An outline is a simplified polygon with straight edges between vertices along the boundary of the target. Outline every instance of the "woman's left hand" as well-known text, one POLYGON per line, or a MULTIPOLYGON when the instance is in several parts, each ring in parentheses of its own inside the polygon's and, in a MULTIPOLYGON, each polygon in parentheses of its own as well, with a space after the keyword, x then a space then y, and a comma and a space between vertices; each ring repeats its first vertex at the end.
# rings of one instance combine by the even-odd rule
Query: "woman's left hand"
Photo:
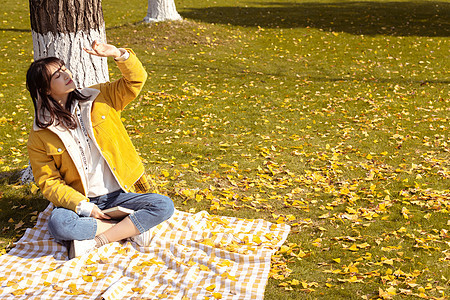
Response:
POLYGON ((99 42, 96 39, 92 44, 92 49, 83 48, 89 54, 101 57, 111 57, 116 58, 120 57, 123 53, 116 47, 113 45, 108 44, 99 42))
POLYGON ((92 210, 90 216, 96 219, 111 219, 111 217, 105 214, 99 209, 97 205, 95 205, 92 210))

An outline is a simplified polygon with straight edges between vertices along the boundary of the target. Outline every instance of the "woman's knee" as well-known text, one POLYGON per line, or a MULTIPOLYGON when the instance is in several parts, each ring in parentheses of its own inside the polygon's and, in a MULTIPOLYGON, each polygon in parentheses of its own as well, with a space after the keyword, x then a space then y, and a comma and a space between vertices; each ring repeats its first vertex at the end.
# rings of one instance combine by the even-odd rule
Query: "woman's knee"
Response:
POLYGON ((51 234, 55 239, 60 240, 69 240, 70 233, 74 227, 73 223, 76 222, 76 215, 71 211, 67 209, 59 208, 55 208, 52 212, 50 217, 48 221, 48 229, 51 234))
POLYGON ((174 204, 171 198, 161 195, 161 199, 159 205, 159 209, 160 209, 164 219, 165 220, 169 219, 173 214, 174 212, 174 204))
POLYGON ((68 209, 60 208, 55 208, 52 213, 48 221, 48 230, 53 237, 58 241, 69 240, 73 240, 75 239, 80 240, 92 238, 95 236, 96 226, 95 220, 89 220, 92 218, 81 218, 74 212, 68 209))

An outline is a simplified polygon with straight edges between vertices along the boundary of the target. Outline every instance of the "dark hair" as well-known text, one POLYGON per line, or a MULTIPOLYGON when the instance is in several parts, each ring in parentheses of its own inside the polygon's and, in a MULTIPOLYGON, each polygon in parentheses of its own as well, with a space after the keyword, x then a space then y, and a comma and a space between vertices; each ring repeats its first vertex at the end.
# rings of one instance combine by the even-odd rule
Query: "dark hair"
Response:
POLYGON ((47 66, 52 64, 60 67, 65 65, 61 59, 54 57, 47 57, 34 61, 30 66, 26 75, 26 85, 32 99, 34 105, 36 125, 41 128, 46 128, 53 124, 57 125, 61 124, 68 129, 75 129, 77 125, 76 121, 70 110, 73 100, 85 100, 89 99, 89 96, 85 96, 76 89, 69 93, 67 101, 64 108, 54 99, 47 93, 50 91, 50 84, 52 76, 47 66))

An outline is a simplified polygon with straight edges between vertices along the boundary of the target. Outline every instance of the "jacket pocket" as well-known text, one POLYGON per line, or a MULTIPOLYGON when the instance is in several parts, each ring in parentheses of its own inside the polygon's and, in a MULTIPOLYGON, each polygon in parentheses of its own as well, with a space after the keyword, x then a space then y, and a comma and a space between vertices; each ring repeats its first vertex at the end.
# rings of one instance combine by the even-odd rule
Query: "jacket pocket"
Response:
POLYGON ((46 152, 49 157, 52 157, 58 169, 62 168, 61 167, 63 156, 66 152, 66 148, 62 145, 47 145, 46 148, 46 152))
POLYGON ((111 108, 110 106, 105 103, 94 103, 94 106, 91 114, 92 126, 95 127, 105 122, 109 115, 111 108))

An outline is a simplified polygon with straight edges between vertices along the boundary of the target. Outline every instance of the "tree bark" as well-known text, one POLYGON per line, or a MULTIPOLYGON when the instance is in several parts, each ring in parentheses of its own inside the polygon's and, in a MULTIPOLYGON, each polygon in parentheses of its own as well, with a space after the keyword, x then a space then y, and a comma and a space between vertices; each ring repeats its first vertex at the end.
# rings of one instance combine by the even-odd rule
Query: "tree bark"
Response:
POLYGON ((83 50, 84 47, 89 47, 94 40, 106 41, 105 27, 102 9, 101 8, 101 0, 29 0, 30 8, 30 16, 33 42, 34 58, 37 59, 50 56, 55 56, 61 59, 65 62, 67 67, 74 75, 74 81, 79 88, 89 86, 101 82, 109 81, 107 59, 96 57, 86 54, 83 50))
POLYGON ((174 0, 148 0, 148 8, 147 15, 143 21, 147 23, 154 22, 174 20, 181 20, 182 18, 177 12, 174 0))

